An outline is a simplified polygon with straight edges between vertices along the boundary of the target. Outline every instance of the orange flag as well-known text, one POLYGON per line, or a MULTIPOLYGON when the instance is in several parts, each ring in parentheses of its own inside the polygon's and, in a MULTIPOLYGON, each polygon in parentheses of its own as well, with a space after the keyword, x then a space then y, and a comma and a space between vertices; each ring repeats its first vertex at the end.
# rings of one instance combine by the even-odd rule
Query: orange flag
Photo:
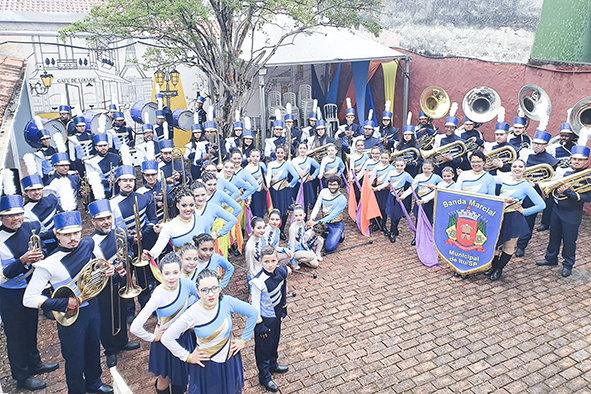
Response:
POLYGON ((363 179, 363 184, 361 190, 360 212, 358 212, 358 225, 363 235, 369 237, 370 235, 369 226, 371 218, 381 217, 381 213, 373 190, 370 183, 368 173, 366 172, 363 179))

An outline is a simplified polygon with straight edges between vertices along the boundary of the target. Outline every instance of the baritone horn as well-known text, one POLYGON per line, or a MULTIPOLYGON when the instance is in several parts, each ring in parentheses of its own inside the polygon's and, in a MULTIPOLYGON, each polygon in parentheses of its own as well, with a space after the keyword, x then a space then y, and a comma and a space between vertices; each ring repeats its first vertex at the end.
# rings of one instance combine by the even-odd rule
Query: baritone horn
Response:
POLYGON ((546 182, 550 180, 554 177, 554 171, 553 167, 545 163, 540 164, 536 165, 526 168, 522 176, 527 180, 535 183, 546 182))
POLYGON ((439 165, 444 163, 444 156, 450 156, 453 158, 458 158, 464 156, 467 152, 466 144, 462 141, 454 141, 454 142, 440 147, 435 149, 427 150, 422 150, 421 153, 422 157, 426 160, 428 159, 432 160, 434 165, 439 165))
POLYGON ((391 155, 391 159, 395 161, 397 158, 402 157, 407 164, 416 164, 419 160, 421 158, 421 154, 419 150, 415 148, 411 147, 407 148, 397 152, 393 152, 391 155))
POLYGON ((432 119, 439 119, 445 116, 448 112, 451 106, 451 101, 448 94, 443 88, 436 86, 429 86, 421 92, 420 101, 420 106, 425 115, 432 119))
POLYGON ((465 96, 462 103, 462 108, 465 115, 471 120, 477 123, 485 123, 497 116, 498 111, 501 106, 501 100, 499 94, 491 88, 487 87, 476 87, 468 92, 465 96))
POLYGON ((61 286, 56 289, 52 295, 51 299, 74 298, 76 301, 75 311, 66 310, 66 312, 52 311, 57 323, 63 326, 70 326, 75 323, 78 317, 80 305, 99 295, 106 286, 109 279, 106 275, 106 270, 110 267, 105 259, 94 259, 87 263, 73 280, 66 285, 61 286), (81 295, 76 297, 76 293, 69 287, 75 283, 77 288, 81 295))
POLYGON ((549 118, 552 111, 552 107, 549 95, 540 87, 529 83, 521 88, 518 95, 518 102, 520 109, 524 112, 525 116, 532 120, 539 121, 543 118, 549 118))
POLYGON ((512 146, 507 145, 502 147, 495 149, 489 152, 485 152, 486 159, 485 166, 492 167, 492 162, 497 159, 501 160, 505 164, 510 164, 514 162, 517 158, 517 153, 512 146))
POLYGON ((574 173, 568 176, 561 178, 539 183, 539 187, 545 197, 552 195, 556 200, 563 200, 567 198, 566 196, 560 196, 556 194, 556 189, 563 185, 568 186, 570 190, 576 193, 583 193, 591 191, 591 168, 574 173))
POLYGON ((569 119, 573 132, 578 136, 582 128, 587 127, 591 127, 591 95, 577 102, 573 108, 570 114, 569 119))

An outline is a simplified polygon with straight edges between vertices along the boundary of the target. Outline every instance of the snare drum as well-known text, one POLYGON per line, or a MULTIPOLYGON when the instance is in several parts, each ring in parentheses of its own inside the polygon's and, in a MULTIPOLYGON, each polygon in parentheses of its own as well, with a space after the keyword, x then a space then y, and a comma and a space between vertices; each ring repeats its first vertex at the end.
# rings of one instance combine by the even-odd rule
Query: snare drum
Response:
POLYGON ((86 122, 86 130, 91 132, 93 135, 98 134, 99 128, 99 120, 101 116, 105 116, 106 123, 105 126, 106 127, 105 131, 112 127, 110 118, 102 112, 94 111, 88 111, 83 114, 86 122))
MULTIPOLYGON (((36 149, 41 148, 41 143, 39 139, 38 133, 38 129, 34 119, 31 119, 26 125, 24 130, 24 134, 25 140, 30 146, 36 149)), ((49 132, 51 136, 56 133, 60 133, 65 140, 66 134, 66 129, 62 122, 57 119, 47 119, 41 117, 41 121, 43 125, 43 128, 49 132)))
POLYGON ((157 104, 145 100, 141 100, 134 103, 130 110, 130 114, 133 120, 137 123, 144 124, 145 114, 148 116, 147 123, 151 123, 155 122, 156 118, 155 112, 158 108, 157 104))
POLYGON ((180 129, 184 131, 190 131, 193 124, 194 117, 192 112, 188 110, 181 108, 177 108, 172 112, 173 122, 173 126, 180 129))

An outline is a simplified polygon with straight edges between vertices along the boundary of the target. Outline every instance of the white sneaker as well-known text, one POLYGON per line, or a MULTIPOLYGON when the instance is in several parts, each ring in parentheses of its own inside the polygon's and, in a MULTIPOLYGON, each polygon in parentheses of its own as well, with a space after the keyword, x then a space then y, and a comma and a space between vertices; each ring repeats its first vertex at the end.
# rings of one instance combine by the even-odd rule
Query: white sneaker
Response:
POLYGON ((316 256, 318 261, 323 261, 323 257, 321 255, 317 254, 316 256))

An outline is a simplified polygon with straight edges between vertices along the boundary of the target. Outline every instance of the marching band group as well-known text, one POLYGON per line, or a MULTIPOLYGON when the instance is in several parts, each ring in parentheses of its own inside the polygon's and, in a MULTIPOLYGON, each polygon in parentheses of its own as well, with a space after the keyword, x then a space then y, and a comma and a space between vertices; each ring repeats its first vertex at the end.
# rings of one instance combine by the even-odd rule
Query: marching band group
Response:
POLYGON ((46 384, 33 376, 59 368, 57 364, 42 363, 37 348, 37 308, 56 319, 69 393, 111 393, 113 389, 101 381, 100 347, 102 343, 109 368, 117 364, 117 352, 137 349, 141 345, 129 341, 127 325, 138 338, 151 343, 149 369, 156 377, 156 393, 235 393, 241 391, 243 377, 240 351, 255 333, 255 354, 260 383, 269 391, 278 391, 271 374, 289 371, 276 360, 282 320, 286 313, 286 278, 303 264, 316 269, 326 254, 334 253, 344 238, 344 213, 348 199, 341 191, 344 185, 359 200, 363 182, 370 182, 382 215, 371 222, 371 231, 381 231, 394 244, 405 212, 422 208, 431 223, 436 189, 450 188, 504 197, 507 205, 494 260, 485 275, 497 281, 512 256, 523 256, 532 234, 537 213, 544 211, 539 231, 551 230, 545 259, 535 263, 540 266, 556 266, 561 245, 563 259, 562 277, 571 275, 584 203, 591 201, 588 147, 576 144, 580 133, 567 122, 561 125, 560 141, 552 144, 542 120, 532 139, 527 134, 528 117, 515 116, 512 126, 504 121, 504 109, 496 108, 495 142, 487 142, 474 121, 482 122, 482 115, 468 113, 461 128, 453 104, 450 111, 439 109, 443 88, 428 91, 437 106, 422 106, 417 126, 411 125, 411 114, 401 132, 393 126, 389 101, 377 127, 371 112, 362 127, 355 122, 356 114, 347 98, 346 122, 332 133, 318 110, 310 113, 308 127, 297 128, 289 109, 283 120, 277 113, 271 136, 259 150, 248 118, 237 119, 225 141, 199 98, 190 140, 183 151, 174 145, 164 109, 156 110, 157 125, 144 122, 139 140, 115 104, 108 114, 112 127, 107 131, 106 119, 99 120, 99 132, 92 134, 84 117, 70 118, 70 107, 60 106, 60 120, 68 131, 66 142, 59 133, 52 134, 36 119, 37 153, 23 157, 29 174, 21 180, 23 196, 16 194, 12 171, 3 170, 4 196, 0 199, 1 241, 0 312, 4 326, 12 375, 21 389, 38 390, 46 384), (250 304, 219 292, 227 286, 235 270, 227 256, 244 254, 251 297, 250 304), (232 312, 247 316, 246 326, 239 340, 231 337, 232 312), (90 213, 93 234, 82 238, 83 223, 78 208, 78 195, 90 213), (137 187, 136 169, 131 163, 130 150, 139 157, 143 186, 137 187), (143 326, 153 313, 158 320, 152 333, 143 326), (431 122, 446 115, 443 134, 431 122), (92 151, 85 151, 83 140, 92 142, 92 151), (140 310, 136 317, 134 298, 138 299, 140 310))

